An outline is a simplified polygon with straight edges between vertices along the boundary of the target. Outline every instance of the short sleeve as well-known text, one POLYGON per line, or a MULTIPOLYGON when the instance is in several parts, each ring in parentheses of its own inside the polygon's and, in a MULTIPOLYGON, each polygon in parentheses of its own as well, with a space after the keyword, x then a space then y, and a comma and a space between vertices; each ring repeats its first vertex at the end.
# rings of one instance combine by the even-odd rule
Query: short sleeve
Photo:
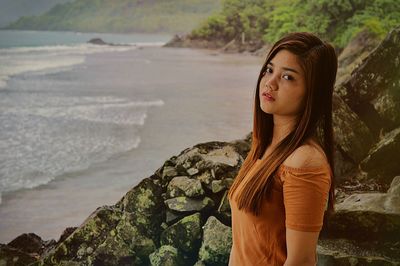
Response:
POLYGON ((288 169, 284 169, 281 175, 285 212, 285 224, 287 228, 300 231, 318 232, 322 229, 323 223, 323 217, 327 204, 331 182, 330 173, 329 169, 322 168, 317 170, 313 169, 308 170, 305 168, 296 168, 292 170, 288 169))

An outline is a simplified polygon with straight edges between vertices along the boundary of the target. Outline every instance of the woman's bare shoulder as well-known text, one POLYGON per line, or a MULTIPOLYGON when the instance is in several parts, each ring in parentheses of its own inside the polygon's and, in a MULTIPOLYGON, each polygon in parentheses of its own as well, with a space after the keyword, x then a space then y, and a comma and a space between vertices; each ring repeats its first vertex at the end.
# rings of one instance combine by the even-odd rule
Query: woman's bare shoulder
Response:
POLYGON ((327 164, 327 159, 323 150, 315 141, 309 141, 304 144, 300 146, 287 157, 283 164, 289 167, 298 168, 312 168, 321 167, 327 164))

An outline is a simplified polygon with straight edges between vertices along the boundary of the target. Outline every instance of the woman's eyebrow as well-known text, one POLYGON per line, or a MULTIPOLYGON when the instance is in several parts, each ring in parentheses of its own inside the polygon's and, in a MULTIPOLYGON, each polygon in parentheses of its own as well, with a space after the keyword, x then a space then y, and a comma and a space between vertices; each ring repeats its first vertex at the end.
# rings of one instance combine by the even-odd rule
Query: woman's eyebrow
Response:
MULTIPOLYGON (((282 67, 283 70, 291 71, 295 73, 300 74, 297 70, 290 68, 286 67, 282 67)), ((275 66, 274 65, 271 61, 267 64, 270 64, 271 66, 275 66)))

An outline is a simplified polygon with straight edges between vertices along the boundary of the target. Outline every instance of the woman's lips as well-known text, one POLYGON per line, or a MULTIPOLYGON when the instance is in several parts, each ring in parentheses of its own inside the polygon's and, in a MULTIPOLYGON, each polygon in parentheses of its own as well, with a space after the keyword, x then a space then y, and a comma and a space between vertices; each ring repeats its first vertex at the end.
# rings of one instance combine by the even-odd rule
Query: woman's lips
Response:
POLYGON ((275 99, 269 94, 265 92, 261 95, 267 100, 270 101, 275 101, 275 99))

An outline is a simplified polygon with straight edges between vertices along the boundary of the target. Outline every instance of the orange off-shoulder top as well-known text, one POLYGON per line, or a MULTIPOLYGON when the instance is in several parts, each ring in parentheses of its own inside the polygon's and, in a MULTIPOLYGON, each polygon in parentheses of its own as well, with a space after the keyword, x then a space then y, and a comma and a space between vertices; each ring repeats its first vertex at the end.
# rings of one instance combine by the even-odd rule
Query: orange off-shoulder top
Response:
MULTIPOLYGON (((231 209, 232 229, 232 246, 229 261, 229 266, 284 265, 287 256, 286 241, 286 228, 302 231, 318 232, 322 229, 324 212, 326 210, 330 186, 331 186, 331 169, 329 164, 327 163, 319 167, 297 168, 287 166, 282 164, 278 169, 274 177, 270 200, 266 201, 263 205, 261 213, 258 217, 249 212, 238 209, 235 199, 236 195, 241 192, 242 186, 245 182, 241 183, 231 197, 228 198, 231 209)), ((243 181, 251 177, 256 165, 263 161, 258 159, 246 176, 243 181)))

